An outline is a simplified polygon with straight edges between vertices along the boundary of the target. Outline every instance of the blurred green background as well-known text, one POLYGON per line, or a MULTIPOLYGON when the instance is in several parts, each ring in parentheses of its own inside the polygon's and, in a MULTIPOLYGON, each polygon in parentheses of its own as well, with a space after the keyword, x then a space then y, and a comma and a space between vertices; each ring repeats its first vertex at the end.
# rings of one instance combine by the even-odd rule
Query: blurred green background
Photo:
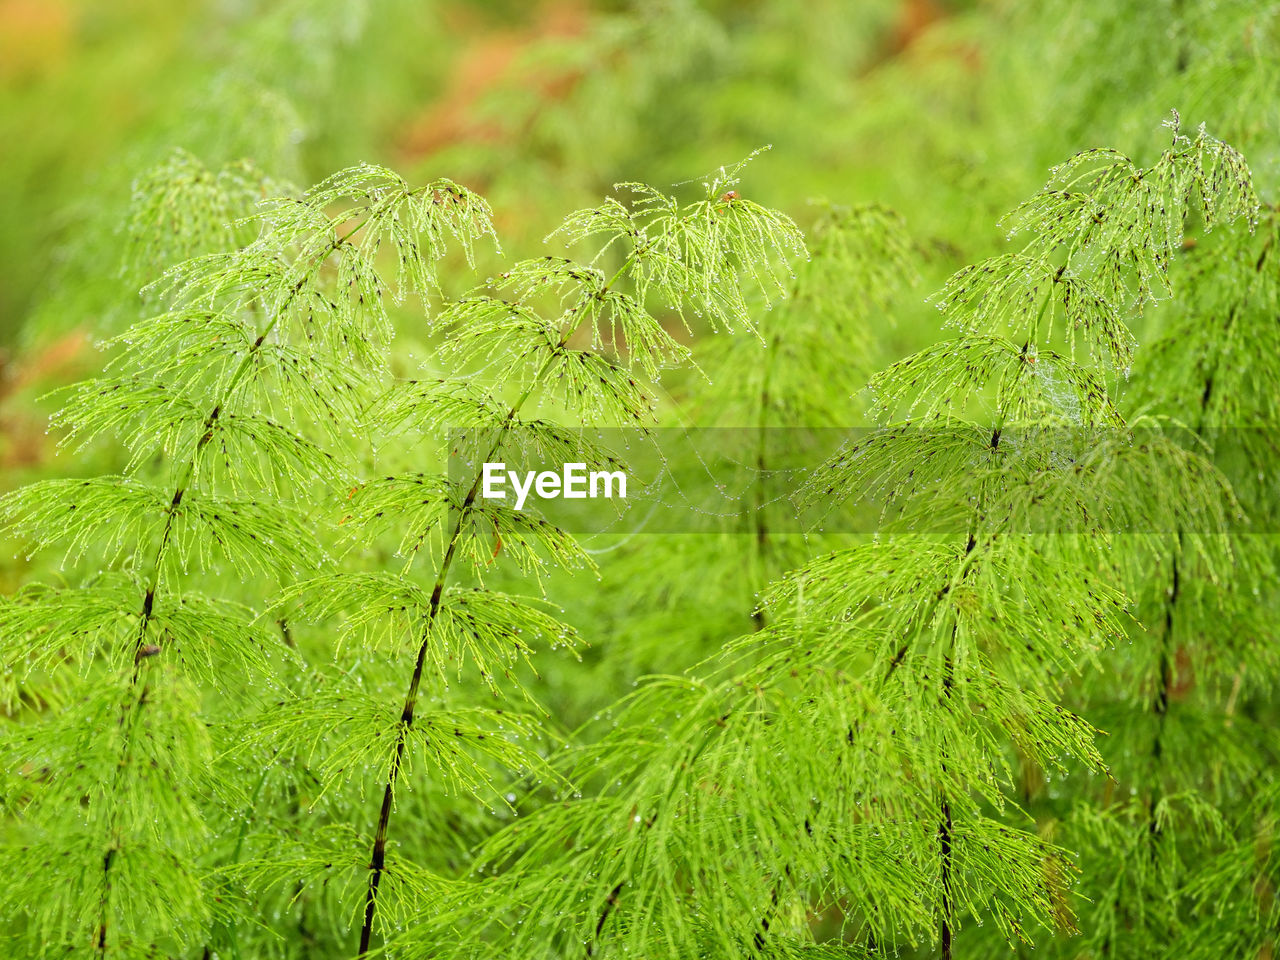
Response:
MULTIPOLYGON (((661 185, 699 176, 769 143, 774 149, 752 165, 746 185, 754 197, 810 223, 809 200, 883 203, 903 214, 930 267, 920 298, 954 267, 985 255, 1001 241, 998 216, 1040 185, 1050 164, 1085 146, 1108 144, 1145 160, 1161 146, 1170 109, 1244 149, 1266 196, 1277 174, 1276 7, 1254 2, 1091 0, 1029 3, 946 0, 729 0, 417 2, 413 0, 157 2, 153 0, 0 0, 0 331, 4 392, 0 446, 5 463, 32 465, 44 456, 40 418, 28 418, 30 387, 65 381, 96 362, 86 344, 138 316, 138 287, 155 277, 131 268, 126 223, 134 180, 180 147, 212 168, 245 159, 272 176, 305 186, 340 167, 364 160, 386 164, 412 180, 447 174, 490 197, 509 253, 522 256, 573 206, 594 201, 617 180, 643 180, 661 185)), ((908 308, 885 326, 880 356, 888 359, 937 336, 936 313, 908 308)))

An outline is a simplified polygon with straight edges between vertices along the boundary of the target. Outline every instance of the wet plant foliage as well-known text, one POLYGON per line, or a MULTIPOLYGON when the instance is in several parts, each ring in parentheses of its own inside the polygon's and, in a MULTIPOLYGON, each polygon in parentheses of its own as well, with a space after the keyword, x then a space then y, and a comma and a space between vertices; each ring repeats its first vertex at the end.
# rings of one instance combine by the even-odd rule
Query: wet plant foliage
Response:
POLYGON ((1280 450, 1280 219, 1276 178, 1280 14, 1256 3, 1046 4, 1034 12, 968 7, 879 54, 854 38, 894 36, 891 5, 763 3, 735 13, 682 1, 593 13, 578 29, 530 41, 519 67, 562 82, 469 94, 484 131, 406 164, 353 163, 377 124, 353 111, 345 144, 327 111, 363 102, 346 83, 391 89, 418 57, 395 25, 448 49, 450 20, 402 4, 286 4, 220 36, 233 64, 207 89, 173 66, 174 96, 210 96, 200 124, 158 105, 151 134, 68 210, 49 290, 21 289, 32 302, 15 357, 78 329, 98 348, 76 373, 12 394, 48 421, 49 458, 16 459, 0 499, 0 750, 0 957, 210 960, 389 957, 404 960, 838 960, 1019 957, 1265 959, 1280 950, 1280 751, 1276 465, 1280 450), (707 427, 732 436, 731 475, 711 455, 663 474, 658 505, 614 503, 604 522, 486 493, 486 463, 623 473, 655 463, 707 427), (657 528, 657 505, 687 519, 657 528))

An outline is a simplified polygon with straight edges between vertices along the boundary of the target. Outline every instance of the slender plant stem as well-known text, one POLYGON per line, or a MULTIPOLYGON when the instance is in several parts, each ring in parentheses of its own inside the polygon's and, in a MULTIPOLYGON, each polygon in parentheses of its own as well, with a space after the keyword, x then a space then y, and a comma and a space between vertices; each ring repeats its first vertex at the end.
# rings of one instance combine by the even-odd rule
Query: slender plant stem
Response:
POLYGON ((586 946, 584 955, 589 960, 594 954, 596 945, 606 923, 617 904, 626 880, 617 882, 608 895, 595 926, 593 934, 586 946))
MULTIPOLYGON (((478 496, 483 476, 483 463, 491 461, 501 448, 504 438, 536 387, 547 374, 559 350, 564 348, 586 317, 580 315, 563 335, 555 349, 510 407, 487 455, 483 458, 457 514, 431 593, 427 611, 424 617, 415 665, 403 703, 394 751, 385 782, 369 864, 370 875, 367 889, 357 957, 364 957, 370 949, 373 927, 376 916, 378 891, 385 868, 386 845, 394 799, 394 793, 406 746, 408 734, 412 729, 423 672, 430 644, 434 622, 439 610, 448 576, 455 559, 464 526, 478 496)), ((608 290, 624 275, 636 258, 633 252, 603 289, 608 290)))
MULTIPOLYGON (((954 828, 951 805, 945 782, 947 771, 947 755, 944 741, 941 768, 943 782, 940 787, 938 837, 939 845, 941 904, 939 930, 941 960, 952 960, 953 954, 953 854, 954 828)), ((939 706, 948 714, 952 709, 951 697, 954 684, 954 657, 959 625, 957 620, 952 623, 948 652, 944 659, 944 670, 939 706)), ((962 580, 972 572, 970 561, 977 543, 976 530, 982 514, 981 504, 973 517, 973 526, 967 538, 959 579, 962 580)), ((942 597, 949 589, 939 594, 939 604, 942 597)), ((993 440, 993 449, 999 440, 993 440)))
MULTIPOLYGON (((952 886, 952 861, 954 829, 950 804, 944 783, 939 806, 940 820, 938 831, 940 864, 941 904, 940 933, 940 960, 952 960, 952 946, 953 932, 951 923, 953 907, 952 886)), ((952 657, 948 655, 943 679, 944 709, 949 710, 953 676, 952 657)), ((953 647, 958 627, 953 625, 952 636, 953 647)), ((944 777, 947 771, 945 760, 941 767, 944 777)))
MULTIPOLYGON (((1163 629, 1159 655, 1157 685, 1150 707, 1156 718, 1156 729, 1152 738, 1151 755, 1152 766, 1151 791, 1148 797, 1148 836, 1153 842, 1150 854, 1154 859, 1156 852, 1154 844, 1161 832, 1157 814, 1157 795, 1161 793, 1159 782, 1159 773, 1163 757, 1164 737, 1173 686, 1173 657, 1177 655, 1173 643, 1175 615, 1181 596, 1181 576, 1180 559, 1184 551, 1184 530, 1178 529, 1176 539, 1176 545, 1171 564, 1169 587, 1164 607, 1163 629)), ((1197 437, 1204 438, 1209 405, 1212 398, 1216 379, 1221 367, 1221 360, 1216 357, 1213 366, 1205 376, 1199 402, 1198 420, 1195 432, 1197 437)), ((1237 303, 1228 313, 1223 328, 1224 337, 1235 323, 1239 308, 1237 303)), ((1256 270, 1260 273, 1270 247, 1268 243, 1256 263, 1256 270)))
MULTIPOLYGON (((318 256, 315 264, 299 278, 276 309, 269 321, 235 368, 227 382, 222 397, 204 419, 201 435, 181 472, 165 514, 165 521, 146 581, 147 585, 139 615, 139 626, 135 641, 130 690, 137 689, 145 665, 161 651, 146 645, 146 637, 151 620, 177 513, 184 496, 195 479, 203 453, 214 437, 217 423, 264 342, 278 324, 281 317, 305 285, 306 279, 364 223, 360 223, 342 236, 337 236, 318 256)), ((120 837, 114 836, 103 858, 103 886, 96 939, 96 951, 101 957, 107 953, 108 920, 112 867, 120 837)), ((121 723, 125 730, 121 762, 116 771, 117 786, 127 764, 131 749, 133 728, 148 696, 149 687, 145 682, 132 703, 123 705, 121 723), (125 727, 124 714, 132 707, 133 720, 125 727)), ((113 824, 110 831, 115 835, 119 828, 113 824)))
MULTIPOLYGON (((754 499, 754 543, 759 570, 757 576, 766 577, 766 567, 770 546, 768 524, 763 512, 767 503, 763 485, 768 467, 766 446, 768 433, 767 420, 770 401, 770 384, 774 359, 774 343, 767 346, 763 377, 760 390, 756 432, 756 493, 754 499)), ((768 624, 763 606, 757 604, 752 614, 756 631, 762 630, 768 624)))

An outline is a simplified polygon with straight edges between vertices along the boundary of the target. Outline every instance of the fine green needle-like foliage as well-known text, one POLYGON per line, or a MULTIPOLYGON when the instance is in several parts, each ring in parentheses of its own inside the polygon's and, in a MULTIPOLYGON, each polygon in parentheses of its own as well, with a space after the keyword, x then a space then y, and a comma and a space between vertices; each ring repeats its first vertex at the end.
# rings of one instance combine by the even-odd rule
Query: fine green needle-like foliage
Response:
MULTIPOLYGON (((521 687, 516 670, 534 648, 572 645, 576 638, 534 598, 498 592, 479 585, 507 561, 535 584, 545 567, 578 567, 590 561, 573 536, 529 510, 481 496, 481 464, 516 460, 531 451, 602 467, 612 459, 582 432, 582 427, 646 424, 655 404, 642 381, 688 353, 654 315, 659 309, 728 327, 748 325, 747 291, 769 298, 786 293, 776 275, 805 248, 789 219, 737 195, 736 167, 707 181, 701 198, 685 204, 640 184, 619 185, 629 204, 617 199, 571 214, 552 237, 594 245, 586 262, 553 255, 516 263, 473 293, 447 306, 433 321, 439 358, 460 372, 453 377, 396 381, 370 404, 365 416, 378 427, 447 439, 451 447, 439 473, 417 471, 368 478, 352 487, 343 509, 355 545, 371 557, 383 542, 400 561, 385 573, 363 573, 351 553, 351 570, 305 581, 287 591, 279 615, 334 624, 344 645, 383 652, 382 663, 359 662, 253 721, 262 741, 303 739, 307 764, 319 772, 322 795, 341 779, 380 799, 352 824, 368 850, 368 879, 357 929, 359 954, 369 951, 377 931, 392 931, 423 902, 417 884, 432 876, 431 866, 395 851, 406 794, 423 775, 490 803, 509 804, 499 789, 495 764, 540 779, 554 775, 530 742, 533 722, 502 708, 456 713, 448 707, 450 677, 473 669, 495 696, 521 687), (602 265, 610 254, 619 261, 607 274, 602 265), (415 773, 417 757, 425 757, 426 773, 415 773)), ((328 884, 337 852, 312 856, 302 851, 328 884)), ((414 831, 438 829, 428 808, 411 812, 414 831)), ((278 878, 278 864, 270 856, 260 860, 263 880, 278 878)), ((359 885, 344 878, 343 891, 359 885)))
MULTIPOLYGON (((249 787, 218 761, 226 722, 284 683, 293 653, 280 633, 247 603, 327 565, 330 550, 304 520, 317 490, 340 484, 363 386, 381 362, 389 332, 383 299, 391 288, 426 296, 449 240, 465 248, 492 230, 484 201, 446 180, 415 189, 385 169, 363 166, 339 173, 305 195, 269 200, 253 220, 256 237, 238 249, 188 259, 165 274, 152 295, 165 311, 120 335, 107 375, 69 388, 57 420, 71 449, 109 441, 124 448, 127 461, 119 474, 39 481, 5 497, 2 510, 13 533, 33 547, 62 550, 66 583, 28 586, 2 606, 4 655, 17 714, 5 735, 5 809, 17 833, 4 852, 6 870, 31 876, 39 888, 6 885, 5 914, 24 919, 11 933, 21 955, 154 956, 206 942, 215 907, 208 873, 218 858, 225 805, 244 806, 249 787), (398 249, 398 268, 387 278, 375 260, 380 243, 398 249), (250 590, 231 590, 227 576, 255 583, 250 590)), ((191 175, 215 211, 226 210, 218 182, 195 170, 191 175)), ((141 207, 155 211, 175 201, 168 192, 141 207)), ((195 207, 191 216, 221 216, 195 207)))
POLYGON ((1280 955, 1276 463, 1280 445, 1279 3, 1274 0, 1049 0, 1039 4, 812 0, 202 2, 0 2, 0 540, 0 957, 176 960, 988 960, 994 958, 1265 960, 1280 955), (589 498, 568 492, 577 467, 595 473, 589 498))
POLYGON ((1077 696, 1082 708, 1113 734, 1106 756, 1115 781, 1102 790, 1071 790, 1050 805, 1064 821, 1063 839, 1081 851, 1086 883, 1085 942, 1105 956, 1261 956, 1275 947, 1275 916, 1268 890, 1276 877, 1270 844, 1275 798, 1265 772, 1276 756, 1264 711, 1275 690, 1277 664, 1266 609, 1276 583, 1274 507, 1266 490, 1275 441, 1277 346, 1276 336, 1275 209, 1264 207, 1254 232, 1238 227, 1200 236, 1189 250, 1157 336, 1135 370, 1131 402, 1191 437, 1192 446, 1213 457, 1239 497, 1246 515, 1229 540, 1230 565, 1206 563, 1205 530, 1196 517, 1180 518, 1134 553, 1131 592, 1137 599, 1142 632, 1105 658, 1106 674, 1082 677, 1077 696), (1104 684, 1101 676, 1119 677, 1120 684, 1104 684))
MULTIPOLYGON (((1027 243, 1022 252, 963 270, 944 287, 942 303, 961 336, 899 363, 872 382, 885 418, 911 409, 916 419, 892 424, 840 453, 814 476, 813 495, 838 498, 888 493, 901 533, 835 552, 788 574, 767 596, 768 626, 739 640, 688 679, 656 679, 603 715, 603 736, 573 754, 565 775, 591 792, 544 807, 486 846, 481 870, 497 872, 458 908, 424 924, 500 922, 519 953, 782 957, 823 948, 809 917, 839 913, 834 940, 867 953, 931 943, 947 958, 968 926, 990 920, 1003 939, 1027 942, 1074 927, 1074 863, 1014 805, 1021 768, 1106 771, 1090 722, 1060 705, 1065 685, 1125 634, 1128 610, 1121 574, 1107 558, 1112 523, 1166 523, 1178 516, 1140 486, 1146 461, 1184 463, 1163 441, 1149 441, 1129 454, 1140 468, 1114 470, 1107 455, 1129 441, 1108 373, 1132 361, 1131 319, 1182 242, 1182 223, 1195 204, 1208 220, 1252 219, 1257 210, 1243 160, 1206 134, 1185 138, 1175 129, 1172 147, 1146 171, 1106 150, 1083 154, 1057 170, 1046 191, 1015 213, 1027 243), (1231 177, 1202 175, 1220 164, 1231 177)), ((1228 493, 1207 465, 1193 503, 1211 511, 1228 493)))

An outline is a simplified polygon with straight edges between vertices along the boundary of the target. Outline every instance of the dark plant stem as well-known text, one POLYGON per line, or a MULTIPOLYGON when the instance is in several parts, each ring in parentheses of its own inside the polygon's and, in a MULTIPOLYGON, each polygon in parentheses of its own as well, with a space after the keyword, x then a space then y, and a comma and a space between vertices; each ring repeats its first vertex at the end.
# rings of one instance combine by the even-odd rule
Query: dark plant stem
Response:
POLYGON ((593 957, 596 944, 608 919, 616 907, 622 890, 626 881, 619 881, 611 890, 601 911, 592 936, 586 946, 584 955, 587 959, 593 957))
POLYGON ((763 952, 767 942, 766 938, 771 926, 773 918, 776 914, 779 902, 779 887, 774 886, 770 899, 770 910, 763 916, 759 922, 760 929, 753 935, 753 947, 758 952, 763 952))
POLYGON ((432 627, 439 608, 448 574, 453 562, 464 522, 478 494, 481 476, 478 472, 460 509, 432 591, 413 672, 403 705, 394 752, 384 789, 369 866, 370 876, 360 937, 358 956, 364 956, 369 950, 380 882, 385 869, 385 851, 396 783, 403 759, 408 733, 412 728, 423 670, 430 643, 432 627))
MULTIPOLYGON (((369 864, 370 873, 357 956, 364 957, 370 948, 380 882, 385 871, 386 844, 393 805, 395 787, 403 760, 408 734, 412 729, 421 680, 435 621, 465 523, 478 496, 483 475, 478 469, 461 505, 436 577, 423 623, 413 674, 403 703, 394 751, 384 787, 369 864)), ((489 462, 499 452, 503 439, 535 388, 549 370, 555 353, 545 362, 510 408, 488 453, 480 462, 489 462)), ((608 290, 629 269, 634 257, 633 253, 603 289, 608 290)), ((579 319, 562 337, 556 347, 557 351, 564 348, 583 321, 579 319)))
MULTIPOLYGON (((1158 838, 1160 831, 1156 810, 1159 788, 1158 777, 1163 754, 1163 742, 1173 683, 1173 657, 1176 653, 1173 643, 1175 613, 1181 594, 1181 571, 1179 563, 1184 548, 1184 532, 1178 529, 1171 565, 1169 586, 1164 608, 1163 628, 1158 664, 1157 686, 1152 700, 1151 709, 1156 718, 1156 727, 1151 746, 1152 774, 1152 791, 1148 798, 1148 815, 1147 834, 1153 842, 1158 838)), ((1209 405, 1213 397, 1216 377, 1221 364, 1216 359, 1211 369, 1206 373, 1199 401, 1199 420, 1196 427, 1196 436, 1204 438, 1209 405)), ((1239 308, 1237 303, 1228 313, 1223 330, 1224 334, 1228 332, 1236 319, 1239 308)), ((1268 246, 1263 251, 1256 266, 1259 272, 1266 260, 1268 246)), ((1154 844, 1150 856, 1156 857, 1154 844)))
MULTIPOLYGON (((203 453, 213 438, 225 405, 248 371, 258 352, 289 306, 305 285, 307 277, 316 269, 357 230, 358 226, 341 236, 337 236, 317 258, 314 266, 300 277, 280 304, 273 316, 245 354, 227 382, 223 400, 218 402, 204 419, 201 434, 184 468, 166 511, 164 526, 152 561, 139 617, 139 626, 135 641, 130 690, 138 688, 143 669, 161 649, 147 646, 146 641, 175 520, 183 498, 196 476, 203 453)), ((112 866, 119 836, 113 838, 103 860, 103 887, 95 949, 100 957, 106 954, 112 866)), ((133 719, 124 735, 124 752, 116 774, 117 781, 126 767, 132 739, 132 729, 147 700, 149 686, 144 683, 133 703, 123 705, 120 722, 123 727, 126 712, 133 708, 133 719)))
POLYGON ((952 907, 951 900, 951 883, 952 823, 950 807, 944 796, 940 805, 941 821, 939 827, 939 843, 941 863, 940 873, 942 888, 942 916, 940 926, 940 955, 943 960, 952 960, 952 940, 953 934, 950 921, 952 907))
MULTIPOLYGON (((952 886, 952 853, 954 829, 950 804, 944 783, 939 806, 940 820, 938 831, 940 863, 941 903, 940 938, 940 960, 952 960, 952 945, 953 933, 951 921, 953 907, 952 886)), ((943 709, 950 709, 951 692, 954 680, 952 660, 949 654, 945 660, 945 669, 943 681, 943 709)), ((952 626, 952 646, 954 644, 958 627, 952 626)), ((941 769, 944 779, 948 770, 944 760, 941 769)))
MULTIPOLYGON (((773 344, 769 346, 766 358, 764 375, 761 386, 757 419, 756 478, 753 515, 755 548, 759 569, 757 575, 763 580, 767 580, 767 563, 770 546, 768 524, 764 514, 766 503, 766 492, 762 486, 767 475, 767 421, 770 398, 769 388, 773 357, 773 344)), ((763 606, 757 604, 752 614, 756 631, 762 630, 767 624, 767 617, 763 606)))
MULTIPOLYGON (((939 932, 941 960, 952 960, 953 929, 952 924, 953 902, 952 888, 954 827, 951 806, 945 781, 947 775, 946 750, 943 746, 940 769, 943 781, 940 788, 938 838, 939 846, 941 901, 939 932)), ((951 630, 948 652, 944 659, 944 669, 941 695, 939 699, 940 708, 948 712, 952 709, 951 701, 954 678, 953 656, 958 635, 958 621, 954 621, 951 630)), ((964 556, 967 561, 978 543, 975 534, 972 529, 967 538, 964 556)), ((975 530, 980 512, 975 518, 975 530)), ((968 576, 970 568, 961 576, 968 576)), ((993 439, 993 447, 999 441, 993 439)))

